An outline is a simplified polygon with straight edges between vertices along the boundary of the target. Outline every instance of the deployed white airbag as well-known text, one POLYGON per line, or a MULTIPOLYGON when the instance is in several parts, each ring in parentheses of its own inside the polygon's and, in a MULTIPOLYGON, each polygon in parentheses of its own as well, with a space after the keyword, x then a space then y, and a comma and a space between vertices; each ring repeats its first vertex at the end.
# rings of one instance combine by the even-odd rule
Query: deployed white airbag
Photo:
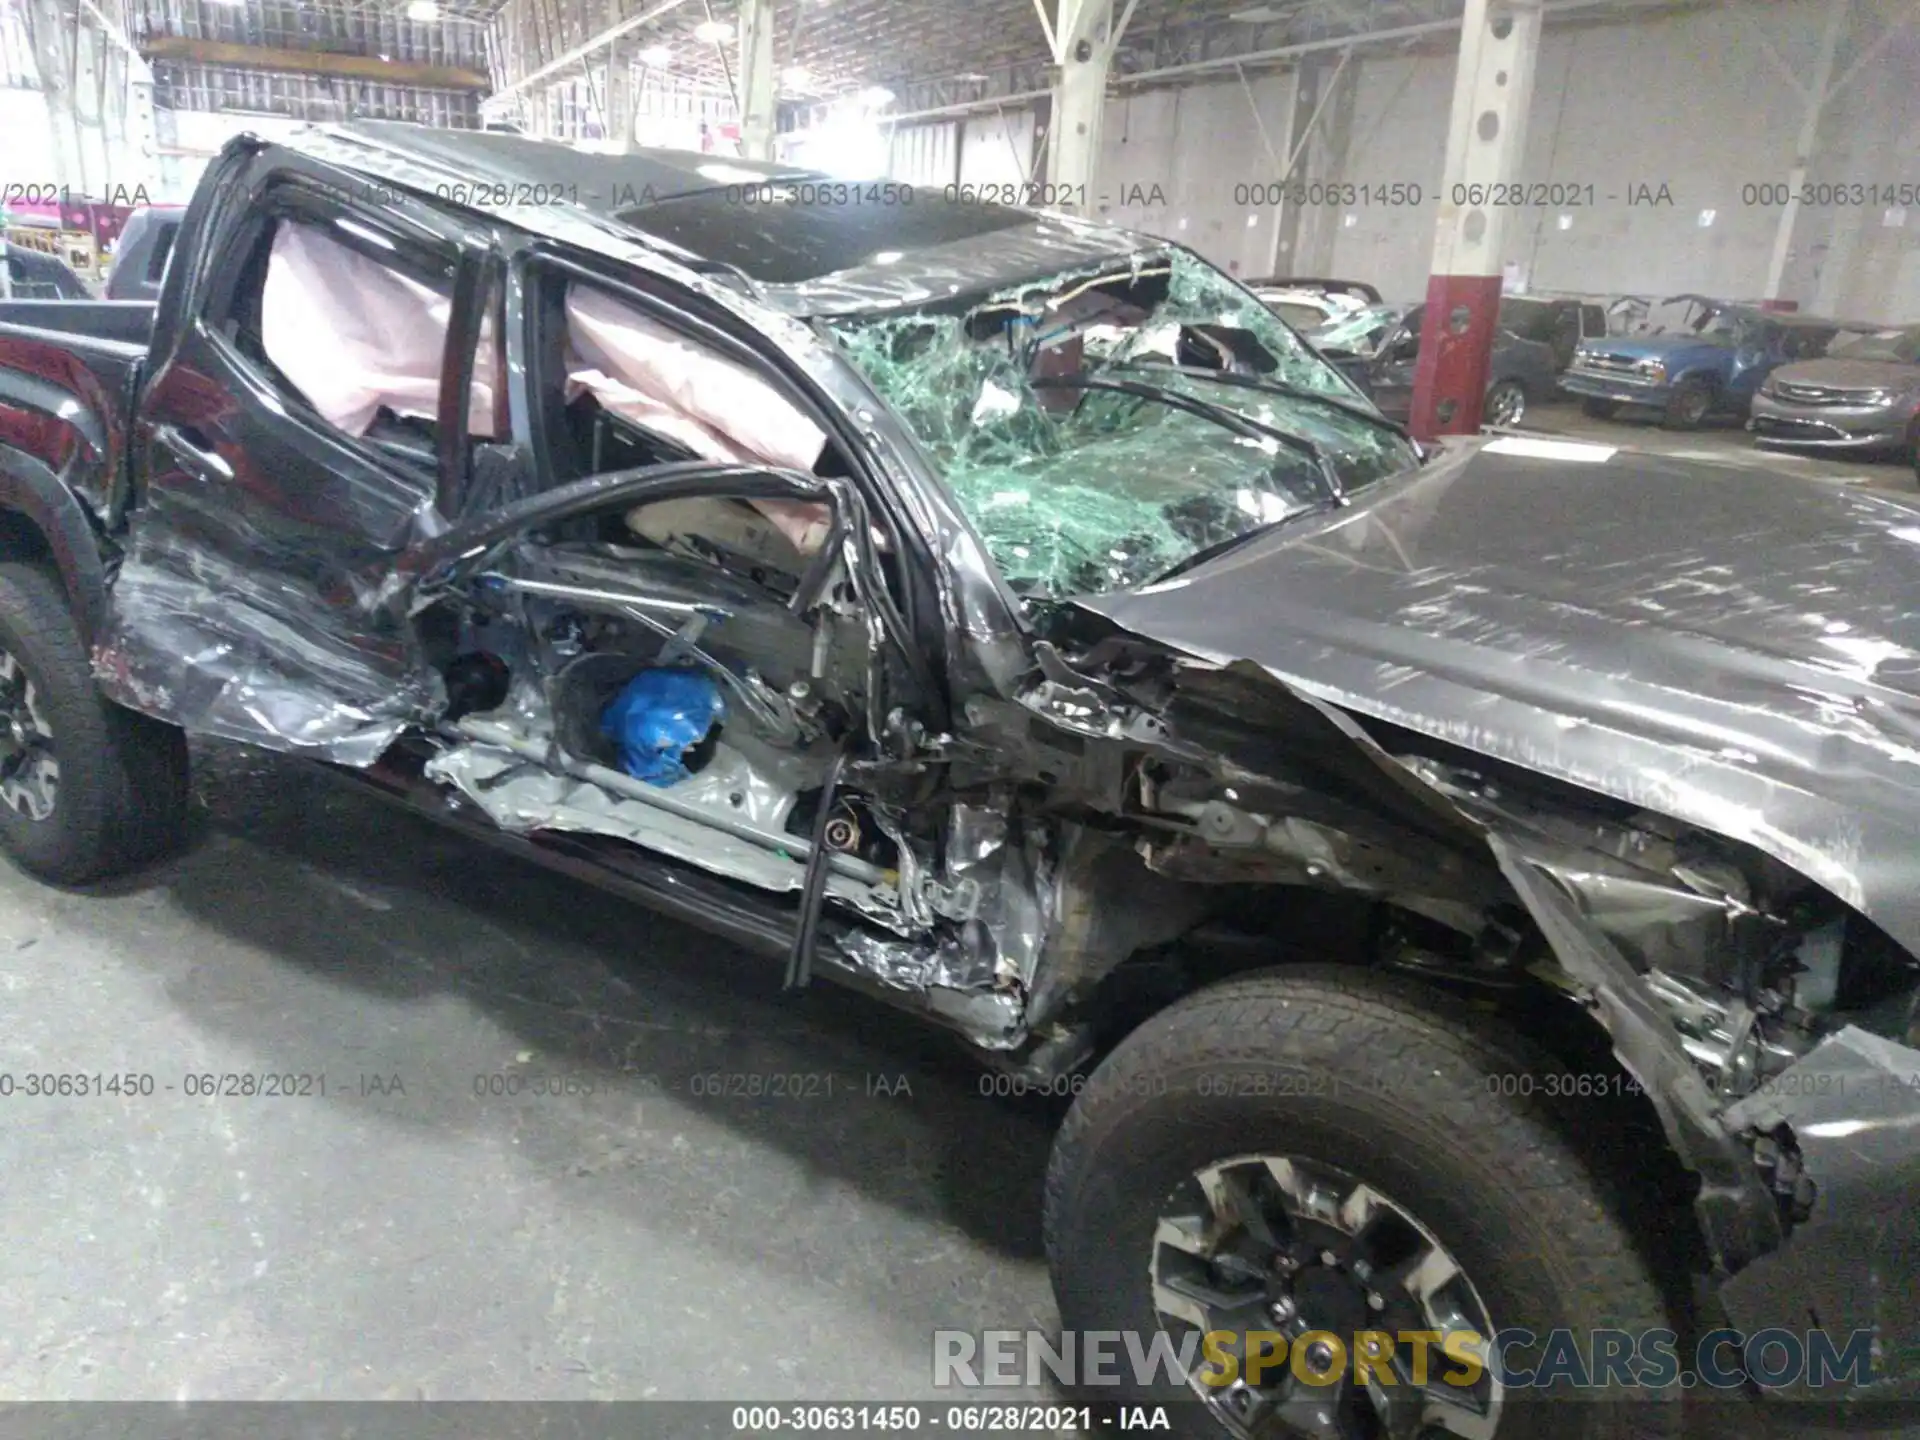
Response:
POLYGON ((759 463, 811 472, 823 453, 826 436, 804 413, 748 368, 703 349, 671 329, 595 289, 577 284, 568 287, 569 381, 592 392, 603 406, 638 424, 683 443, 707 460, 759 463))
MULTIPOLYGON (((669 328, 595 289, 577 284, 568 289, 570 388, 590 392, 603 407, 714 462, 763 464, 812 471, 825 448, 826 436, 805 414, 750 369, 701 348, 669 328)), ((804 502, 761 500, 751 504, 783 533, 802 556, 816 554, 824 543, 831 523, 827 507, 804 502)), ((642 509, 628 516, 636 533, 651 534, 642 509)))
MULTIPOLYGON (((267 357, 329 423, 353 435, 366 435, 383 408, 401 417, 435 420, 451 310, 450 299, 334 238, 317 224, 282 222, 274 238, 262 299, 262 341, 267 357)), ((687 449, 702 459, 813 471, 826 447, 826 435, 801 410, 750 369, 704 349, 669 328, 591 287, 575 284, 568 289, 568 395, 590 393, 603 408, 687 449)), ((805 556, 818 552, 830 528, 827 506, 771 499, 752 503, 805 556)), ((497 377, 489 316, 475 356, 468 431, 476 438, 491 438, 497 377)))
MULTIPOLYGON (((435 420, 451 310, 451 299, 332 238, 318 225, 282 221, 275 235, 262 296, 261 337, 266 356, 329 423, 355 436, 367 434, 382 406, 401 416, 435 420)), ((475 437, 491 437, 495 381, 492 344, 483 327, 471 388, 469 431, 475 437)))

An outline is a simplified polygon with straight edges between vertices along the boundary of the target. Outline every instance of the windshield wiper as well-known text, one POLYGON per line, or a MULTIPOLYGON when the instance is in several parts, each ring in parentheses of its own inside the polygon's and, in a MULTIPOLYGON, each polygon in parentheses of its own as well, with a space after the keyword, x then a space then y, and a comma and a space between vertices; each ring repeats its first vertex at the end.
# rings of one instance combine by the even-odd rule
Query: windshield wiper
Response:
POLYGON ((1272 441, 1310 458, 1330 504, 1342 507, 1350 503, 1343 481, 1328 452, 1315 441, 1264 422, 1254 420, 1229 407, 1196 398, 1168 388, 1141 381, 1119 380, 1083 374, 1031 378, 1028 383, 1032 389, 1071 389, 1109 391, 1151 400, 1211 421, 1246 438, 1272 441))
POLYGON ((1274 378, 1149 360, 1120 361, 1108 368, 1164 371, 1253 391, 1314 403, 1340 412, 1388 431, 1411 444, 1413 438, 1404 426, 1387 418, 1368 407, 1319 391, 1274 378))

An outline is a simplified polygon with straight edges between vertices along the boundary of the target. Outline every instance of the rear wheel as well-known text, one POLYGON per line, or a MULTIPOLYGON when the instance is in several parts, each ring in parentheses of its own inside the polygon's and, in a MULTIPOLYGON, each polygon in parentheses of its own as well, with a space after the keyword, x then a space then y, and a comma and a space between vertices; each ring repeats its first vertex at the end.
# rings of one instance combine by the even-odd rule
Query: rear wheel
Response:
POLYGON ((1483 406, 1483 423, 1490 426, 1509 428, 1519 425, 1524 418, 1527 406, 1527 391, 1522 383, 1512 379, 1505 379, 1496 382, 1488 389, 1483 406))
POLYGON ((44 571, 28 564, 0 563, 0 847, 29 873, 59 884, 98 881, 157 857, 176 845, 184 829, 188 790, 188 759, 181 731, 111 704, 95 687, 85 647, 59 584, 44 571))
POLYGON ((1596 397, 1583 398, 1581 407, 1584 414, 1591 418, 1602 419, 1612 419, 1620 408, 1619 402, 1596 397))
POLYGON ((1133 1332, 1115 1354, 1150 1354, 1157 1337, 1196 1363, 1184 1373, 1141 1375, 1121 1363, 1121 1390, 1104 1398, 1166 1402, 1187 1435, 1373 1440, 1377 1437, 1633 1437, 1678 1434, 1678 1387, 1574 1393, 1521 1388, 1552 1331, 1568 1330, 1585 1356, 1594 1331, 1672 1329, 1653 1273, 1545 1097, 1555 1063, 1522 1040, 1424 989, 1375 976, 1314 968, 1247 976, 1193 995, 1133 1032, 1089 1081, 1057 1139, 1048 1177, 1045 1235, 1064 1330, 1133 1332), (1442 1346, 1407 1338, 1424 1332, 1487 1337, 1512 1326, 1535 1331, 1541 1344, 1506 1346, 1503 1369, 1452 1363, 1442 1346), (1356 1382, 1356 1350, 1369 1357, 1356 1382))
POLYGON ((1694 379, 1681 382, 1674 390, 1667 401, 1663 423, 1667 428, 1677 430, 1696 430, 1703 424, 1713 407, 1714 393, 1710 384, 1703 380, 1694 379))

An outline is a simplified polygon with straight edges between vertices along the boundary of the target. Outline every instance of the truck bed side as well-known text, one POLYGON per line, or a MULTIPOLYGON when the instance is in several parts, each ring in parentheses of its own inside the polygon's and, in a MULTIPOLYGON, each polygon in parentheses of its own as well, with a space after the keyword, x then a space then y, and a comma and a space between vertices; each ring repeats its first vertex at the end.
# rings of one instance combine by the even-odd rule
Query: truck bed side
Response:
POLYGON ((48 559, 58 567, 86 636, 91 637, 105 610, 106 536, 124 502, 131 403, 146 360, 154 307, 146 303, 14 302, 0 305, 0 558, 48 559))

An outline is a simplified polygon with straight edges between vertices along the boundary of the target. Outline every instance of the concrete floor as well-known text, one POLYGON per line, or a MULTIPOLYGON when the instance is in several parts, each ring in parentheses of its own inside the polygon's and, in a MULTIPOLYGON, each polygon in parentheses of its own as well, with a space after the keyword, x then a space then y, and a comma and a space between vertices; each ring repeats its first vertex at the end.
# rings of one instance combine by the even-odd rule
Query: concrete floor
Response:
MULTIPOLYGON (((931 1332, 1054 1324, 1038 1231, 1040 1185, 1055 1112, 1034 1102, 990 1099, 953 1042, 891 1011, 823 985, 798 1001, 780 998, 773 966, 405 815, 290 762, 214 746, 198 751, 201 831, 189 855, 111 894, 62 894, 0 865, 0 1071, 133 1072, 155 1077, 152 1097, 0 1101, 0 1399, 932 1399, 931 1332), (326 1074, 322 1098, 190 1099, 189 1075, 326 1074), (808 1076, 812 1098, 731 1100, 702 1095, 709 1074, 808 1076), (476 1098, 476 1075, 556 1078, 592 1094, 476 1098)), ((1740 1405, 1697 1410, 1694 1435, 1843 1433, 1790 1415, 1758 1422, 1740 1405)))

